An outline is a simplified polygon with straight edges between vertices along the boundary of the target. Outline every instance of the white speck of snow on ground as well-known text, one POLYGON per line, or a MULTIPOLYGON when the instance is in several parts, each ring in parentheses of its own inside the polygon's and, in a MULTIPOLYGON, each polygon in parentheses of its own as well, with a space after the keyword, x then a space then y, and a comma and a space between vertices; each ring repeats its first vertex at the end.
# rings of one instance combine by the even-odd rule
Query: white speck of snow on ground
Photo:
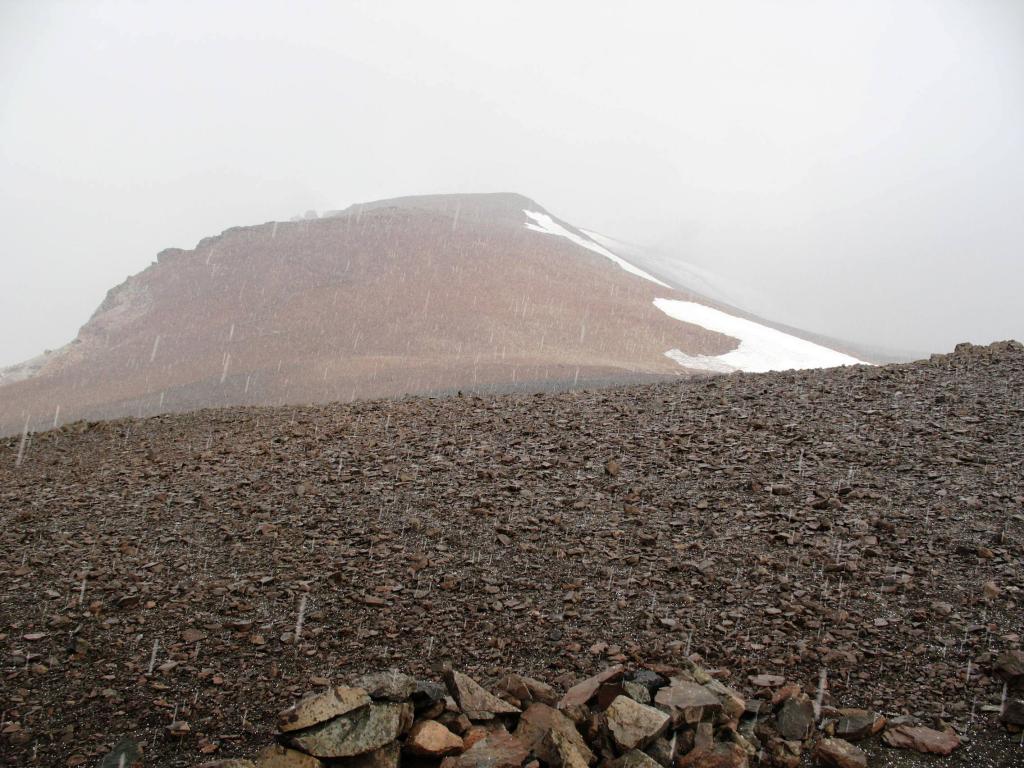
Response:
POLYGON ((525 223, 525 228, 541 233, 564 237, 578 245, 601 255, 609 259, 628 272, 666 288, 672 288, 643 270, 631 264, 595 242, 580 236, 570 231, 552 219, 549 215, 524 209, 524 213, 533 221, 525 223))
POLYGON ((688 355, 677 349, 671 349, 663 354, 687 368, 717 372, 745 371, 750 373, 796 369, 822 368, 860 364, 864 362, 850 356, 746 319, 741 318, 695 302, 658 298, 652 301, 657 308, 672 318, 731 336, 739 341, 739 347, 729 352, 718 356, 688 355))

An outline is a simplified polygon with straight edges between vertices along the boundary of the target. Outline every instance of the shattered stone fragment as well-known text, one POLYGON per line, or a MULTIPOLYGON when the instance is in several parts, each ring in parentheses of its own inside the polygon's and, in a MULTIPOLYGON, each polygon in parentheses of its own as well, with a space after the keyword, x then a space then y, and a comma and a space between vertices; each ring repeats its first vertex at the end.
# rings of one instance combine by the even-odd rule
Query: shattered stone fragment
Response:
POLYGON ((532 703, 520 718, 515 734, 529 750, 547 764, 556 765, 559 757, 557 744, 547 743, 545 738, 553 732, 560 733, 562 741, 572 746, 587 765, 595 760, 594 755, 572 721, 562 712, 544 704, 532 703))
POLYGON ((620 680, 625 669, 620 665, 616 665, 578 683, 569 689, 558 703, 558 709, 566 709, 573 706, 585 705, 596 695, 602 684, 620 680))
POLYGON ((502 700, 485 689, 470 677, 454 670, 450 670, 445 673, 445 680, 450 693, 464 713, 472 720, 486 720, 491 719, 498 714, 508 714, 521 712, 518 708, 502 700))
POLYGON ((609 732, 618 749, 625 751, 633 749, 642 749, 650 744, 666 730, 671 722, 668 714, 652 707, 640 704, 626 696, 619 696, 611 704, 605 712, 609 732))

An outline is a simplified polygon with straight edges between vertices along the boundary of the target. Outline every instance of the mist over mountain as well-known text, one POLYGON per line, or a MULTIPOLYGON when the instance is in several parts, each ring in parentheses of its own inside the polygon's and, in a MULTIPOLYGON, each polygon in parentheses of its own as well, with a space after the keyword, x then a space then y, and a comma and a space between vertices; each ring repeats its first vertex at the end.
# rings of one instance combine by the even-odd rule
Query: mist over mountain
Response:
POLYGON ((152 254, 170 245, 185 247, 229 227, 412 194, 520 191, 578 226, 659 253, 667 273, 684 263, 708 270, 730 285, 734 304, 789 325, 912 356, 951 349, 955 343, 1024 337, 1017 286, 1023 285, 1024 125, 1024 6, 1013 0, 766 4, 733 0, 714 3, 519 3, 486 9, 469 2, 304 3, 302 13, 281 14, 279 4, 258 0, 244 4, 0 3, 0 280, 7 289, 0 311, 0 365, 13 364, 65 343, 88 318, 109 287, 142 270, 152 254))

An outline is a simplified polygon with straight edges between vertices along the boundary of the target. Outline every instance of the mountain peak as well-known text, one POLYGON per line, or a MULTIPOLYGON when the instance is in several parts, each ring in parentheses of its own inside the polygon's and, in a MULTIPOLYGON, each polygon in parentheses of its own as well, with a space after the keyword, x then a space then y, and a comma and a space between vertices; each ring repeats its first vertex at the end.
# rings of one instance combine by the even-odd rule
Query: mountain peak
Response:
POLYGON ((460 390, 547 389, 605 381, 632 381, 704 371, 749 370, 857 362, 813 344, 711 308, 695 293, 675 288, 619 256, 583 230, 553 216, 531 198, 514 193, 409 196, 363 203, 322 217, 233 228, 200 241, 195 248, 162 250, 156 263, 112 289, 71 345, 1 375, 0 432, 76 419, 151 414, 215 406, 322 402, 460 390))

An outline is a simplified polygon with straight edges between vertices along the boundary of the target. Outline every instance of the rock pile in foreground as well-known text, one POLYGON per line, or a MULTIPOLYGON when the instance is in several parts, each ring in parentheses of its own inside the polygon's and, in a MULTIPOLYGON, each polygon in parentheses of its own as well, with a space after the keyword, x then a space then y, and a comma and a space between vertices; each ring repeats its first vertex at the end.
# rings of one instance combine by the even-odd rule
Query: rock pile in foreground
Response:
MULTIPOLYGON (((819 765, 835 768, 867 768, 868 755, 854 743, 880 733, 888 746, 948 756, 962 741, 950 726, 938 731, 907 717, 887 718, 866 709, 837 709, 823 702, 827 691, 819 691, 813 700, 800 686, 768 674, 751 680, 759 694, 749 700, 689 660, 682 668, 663 665, 629 671, 619 664, 574 684, 560 697, 549 684, 513 673, 501 679, 493 693, 465 674, 448 669, 443 683, 419 680, 394 670, 365 676, 346 686, 337 686, 307 695, 278 715, 278 739, 252 759, 230 759, 204 763, 202 768, 396 768, 403 763, 421 768, 585 768, 594 764, 611 768, 745 768, 752 765, 797 768, 807 754, 819 765)), ((1001 663, 1018 687, 1024 654, 1007 654, 1001 663)))

